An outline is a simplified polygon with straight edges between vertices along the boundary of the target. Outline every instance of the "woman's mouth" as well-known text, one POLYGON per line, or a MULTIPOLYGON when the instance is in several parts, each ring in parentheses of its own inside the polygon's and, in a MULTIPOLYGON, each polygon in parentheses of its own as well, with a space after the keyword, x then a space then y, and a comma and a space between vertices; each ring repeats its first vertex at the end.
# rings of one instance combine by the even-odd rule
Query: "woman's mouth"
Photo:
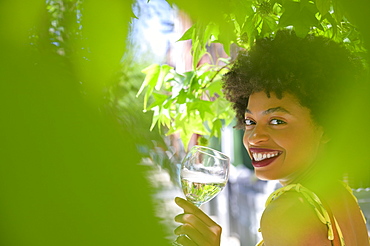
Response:
POLYGON ((280 151, 268 149, 250 148, 249 150, 252 157, 252 165, 255 167, 264 167, 272 163, 282 152, 280 151))

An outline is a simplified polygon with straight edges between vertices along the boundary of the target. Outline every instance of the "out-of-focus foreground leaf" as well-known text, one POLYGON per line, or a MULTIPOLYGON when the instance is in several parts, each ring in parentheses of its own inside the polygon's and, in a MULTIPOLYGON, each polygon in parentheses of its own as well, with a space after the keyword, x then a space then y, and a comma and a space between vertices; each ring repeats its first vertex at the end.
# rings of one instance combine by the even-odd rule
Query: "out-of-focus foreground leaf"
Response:
POLYGON ((0 111, 1 115, 0 180, 0 245, 17 246, 100 245, 164 245, 163 233, 154 216, 148 185, 142 171, 137 164, 141 158, 136 150, 135 143, 129 134, 134 129, 124 129, 110 116, 98 107, 102 100, 104 84, 109 83, 115 68, 119 66, 128 25, 131 15, 131 6, 129 1, 110 1, 109 4, 98 1, 90 1, 84 7, 86 35, 84 40, 69 40, 70 44, 78 52, 66 58, 57 54, 50 49, 34 49, 30 44, 29 35, 30 31, 39 34, 39 43, 48 43, 47 37, 41 36, 47 20, 45 1, 39 0, 22 1, 16 0, 0 2, 0 32, 2 36, 0 40, 0 111), (79 57, 78 47, 90 48, 88 57, 79 57))

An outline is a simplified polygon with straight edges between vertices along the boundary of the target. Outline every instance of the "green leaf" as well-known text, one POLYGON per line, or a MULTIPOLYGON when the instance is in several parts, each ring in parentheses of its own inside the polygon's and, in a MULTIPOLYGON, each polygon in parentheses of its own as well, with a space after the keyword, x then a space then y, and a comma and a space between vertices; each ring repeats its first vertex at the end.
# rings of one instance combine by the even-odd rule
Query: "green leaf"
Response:
POLYGON ((185 147, 186 148, 193 134, 206 135, 210 134, 209 133, 205 127, 203 122, 199 116, 200 115, 191 116, 193 117, 187 116, 185 120, 179 116, 181 115, 177 115, 173 121, 172 126, 169 130, 166 135, 169 135, 175 133, 179 133, 182 141, 185 147))
POLYGON ((180 137, 183 143, 184 147, 184 149, 188 149, 188 145, 193 134, 194 133, 188 133, 180 132, 180 137))
POLYGON ((322 16, 329 12, 331 4, 331 0, 316 0, 316 6, 322 16))
POLYGON ((221 80, 215 80, 207 87, 207 91, 208 90, 211 97, 212 97, 216 94, 220 96, 221 95, 223 95, 222 90, 222 84, 221 80))
POLYGON ((172 68, 171 66, 165 64, 161 66, 157 64, 153 64, 148 67, 142 70, 143 73, 146 74, 145 80, 143 82, 136 96, 137 97, 142 93, 145 88, 146 88, 146 92, 144 96, 144 100, 143 107, 144 105, 144 110, 145 112, 148 108, 147 107, 147 103, 149 98, 153 93, 153 92, 155 88, 158 92, 160 90, 163 84, 165 76, 167 75, 172 68))
POLYGON ((192 34, 192 50, 193 60, 192 64, 193 70, 196 70, 200 60, 206 53, 207 52, 206 47, 210 42, 212 37, 215 36, 219 36, 219 32, 218 28, 215 24, 211 22, 206 24, 200 21, 193 25, 194 30, 192 34))
POLYGON ((224 21, 226 22, 221 23, 219 29, 220 27, 220 33, 218 39, 218 43, 219 41, 222 45, 223 43, 224 50, 226 54, 230 55, 230 47, 231 43, 236 42, 236 35, 234 29, 235 28, 234 24, 228 21, 224 21))
POLYGON ((262 19, 264 19, 264 23, 268 25, 268 26, 272 33, 275 29, 276 31, 277 25, 276 20, 271 16, 266 16, 262 19))
MULTIPOLYGON (((171 122, 171 118, 169 114, 169 110, 159 106, 158 106, 152 109, 154 111, 152 123, 150 130, 152 130, 156 124, 165 126, 170 127, 171 122)), ((159 128, 160 130, 160 125, 159 128)))
POLYGON ((251 15, 254 12, 252 8, 252 1, 239 1, 234 7, 234 14, 235 20, 241 27, 245 22, 247 17, 251 15))
POLYGON ((205 117, 205 114, 208 113, 213 114, 212 110, 211 109, 212 102, 198 99, 196 101, 187 103, 187 111, 190 116, 192 110, 194 113, 198 113, 203 121, 204 121, 205 117))
POLYGON ((212 123, 211 137, 212 136, 219 137, 221 136, 222 122, 220 119, 215 119, 212 123))
MULTIPOLYGON (((336 20, 331 16, 333 15, 328 14, 325 16, 327 20, 328 20, 331 25, 332 31, 332 35, 330 37, 332 38, 337 35, 338 31, 338 24, 336 20)), ((328 34, 330 30, 329 29, 328 31, 326 27, 325 29, 328 34)))
POLYGON ((144 96, 144 104, 143 102, 144 107, 144 111, 148 110, 147 109, 147 103, 149 98, 153 91, 155 86, 157 83, 160 71, 160 66, 157 64, 153 64, 148 67, 142 70, 142 72, 146 74, 146 75, 145 79, 140 88, 136 96, 137 97, 141 94, 145 87, 147 87, 147 90, 144 96))
POLYGON ((219 117, 221 115, 230 108, 231 104, 231 103, 222 97, 220 97, 213 101, 211 108, 212 112, 217 116, 219 117))
POLYGON ((198 78, 196 74, 197 73, 192 73, 192 75, 189 80, 189 88, 188 93, 192 94, 196 94, 194 95, 197 96, 197 93, 200 87, 200 84, 198 82, 198 78))
POLYGON ((344 11, 340 1, 333 1, 333 8, 335 17, 337 21, 337 22, 341 22, 343 19, 344 13, 343 13, 344 11))
POLYGON ((168 96, 163 94, 155 93, 152 94, 154 99, 153 103, 149 106, 148 106, 147 110, 153 109, 154 107, 163 105, 164 103, 168 98, 168 96))
POLYGON ((195 25, 194 25, 190 27, 183 35, 178 41, 184 41, 192 39, 194 35, 195 29, 195 25))
POLYGON ((217 39, 219 35, 220 31, 219 30, 219 26, 213 23, 208 23, 210 24, 206 25, 203 37, 202 43, 205 45, 209 45, 211 39, 217 39))
POLYGON ((163 105, 163 108, 170 109, 173 104, 174 104, 175 100, 176 99, 168 99, 168 101, 167 99, 163 105))
POLYGON ((255 20, 257 15, 255 14, 257 13, 254 13, 248 17, 245 23, 242 28, 241 34, 246 33, 246 35, 248 39, 248 45, 250 45, 254 42, 254 38, 256 35, 257 28, 255 24, 256 23, 255 20))
POLYGON ((151 64, 151 65, 147 67, 142 70, 142 73, 146 74, 146 75, 145 79, 140 88, 136 96, 140 95, 144 89, 146 87, 149 85, 155 85, 158 79, 160 69, 160 65, 156 64, 151 64))
POLYGON ((268 36, 270 34, 272 30, 265 20, 263 20, 262 25, 261 32, 261 36, 264 37, 268 36))
POLYGON ((181 90, 180 91, 180 92, 177 97, 177 104, 184 104, 186 102, 187 96, 188 93, 183 89, 181 90))
POLYGON ((298 36, 303 37, 307 34, 311 27, 318 26, 318 21, 315 15, 317 12, 316 6, 310 2, 306 1, 307 2, 287 2, 284 6, 285 10, 282 15, 279 21, 278 27, 282 27, 293 26, 298 36))
MULTIPOLYGON (((154 112, 153 116, 152 117, 152 123, 150 129, 150 131, 152 131, 158 121, 160 117, 159 111, 159 107, 157 107, 159 106, 155 107, 152 109, 154 112)), ((158 127, 159 129, 160 131, 160 127, 158 127)))
POLYGON ((174 68, 166 64, 165 64, 160 67, 160 70, 155 87, 155 88, 158 92, 161 88, 164 81, 165 76, 168 74, 171 69, 173 69, 174 68))
POLYGON ((192 66, 193 70, 195 70, 197 66, 198 62, 200 58, 205 52, 200 49, 202 49, 200 45, 200 41, 198 39, 194 40, 193 38, 192 43, 192 66))

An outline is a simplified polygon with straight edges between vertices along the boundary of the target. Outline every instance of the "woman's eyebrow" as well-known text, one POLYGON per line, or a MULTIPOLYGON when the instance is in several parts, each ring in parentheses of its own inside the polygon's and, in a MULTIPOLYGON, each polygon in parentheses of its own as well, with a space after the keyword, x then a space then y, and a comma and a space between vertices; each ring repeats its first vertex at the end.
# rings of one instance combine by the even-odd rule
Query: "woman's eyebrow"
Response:
MULTIPOLYGON (((270 108, 264 111, 262 114, 265 115, 276 112, 281 112, 289 114, 291 114, 288 110, 282 107, 273 107, 275 108, 270 108)), ((246 108, 245 113, 253 114, 249 109, 247 109, 246 108)))
POLYGON ((274 107, 276 108, 272 108, 268 109, 262 113, 265 115, 276 112, 280 112, 284 113, 291 114, 288 110, 282 107, 274 107))

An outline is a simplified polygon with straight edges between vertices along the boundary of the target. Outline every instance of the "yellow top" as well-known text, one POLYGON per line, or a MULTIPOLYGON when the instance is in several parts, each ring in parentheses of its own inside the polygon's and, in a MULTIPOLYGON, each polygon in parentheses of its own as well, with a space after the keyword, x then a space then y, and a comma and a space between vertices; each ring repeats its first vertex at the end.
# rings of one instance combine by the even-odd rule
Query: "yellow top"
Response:
MULTIPOLYGON (((333 241, 334 237, 333 226, 331 222, 329 214, 323 205, 319 198, 315 193, 304 187, 300 184, 291 184, 278 189, 271 194, 267 200, 265 206, 266 207, 275 199, 282 195, 284 193, 288 191, 295 191, 301 193, 306 200, 312 205, 320 221, 326 225, 328 230, 328 239, 333 241)), ((343 235, 335 217, 333 216, 336 229, 340 238, 341 246, 345 246, 343 235)), ((353 194, 352 190, 344 183, 343 183, 355 200, 357 201, 357 198, 353 194)), ((262 240, 255 246, 264 246, 264 241, 262 240)), ((365 221, 365 217, 363 216, 363 217, 365 221)))

